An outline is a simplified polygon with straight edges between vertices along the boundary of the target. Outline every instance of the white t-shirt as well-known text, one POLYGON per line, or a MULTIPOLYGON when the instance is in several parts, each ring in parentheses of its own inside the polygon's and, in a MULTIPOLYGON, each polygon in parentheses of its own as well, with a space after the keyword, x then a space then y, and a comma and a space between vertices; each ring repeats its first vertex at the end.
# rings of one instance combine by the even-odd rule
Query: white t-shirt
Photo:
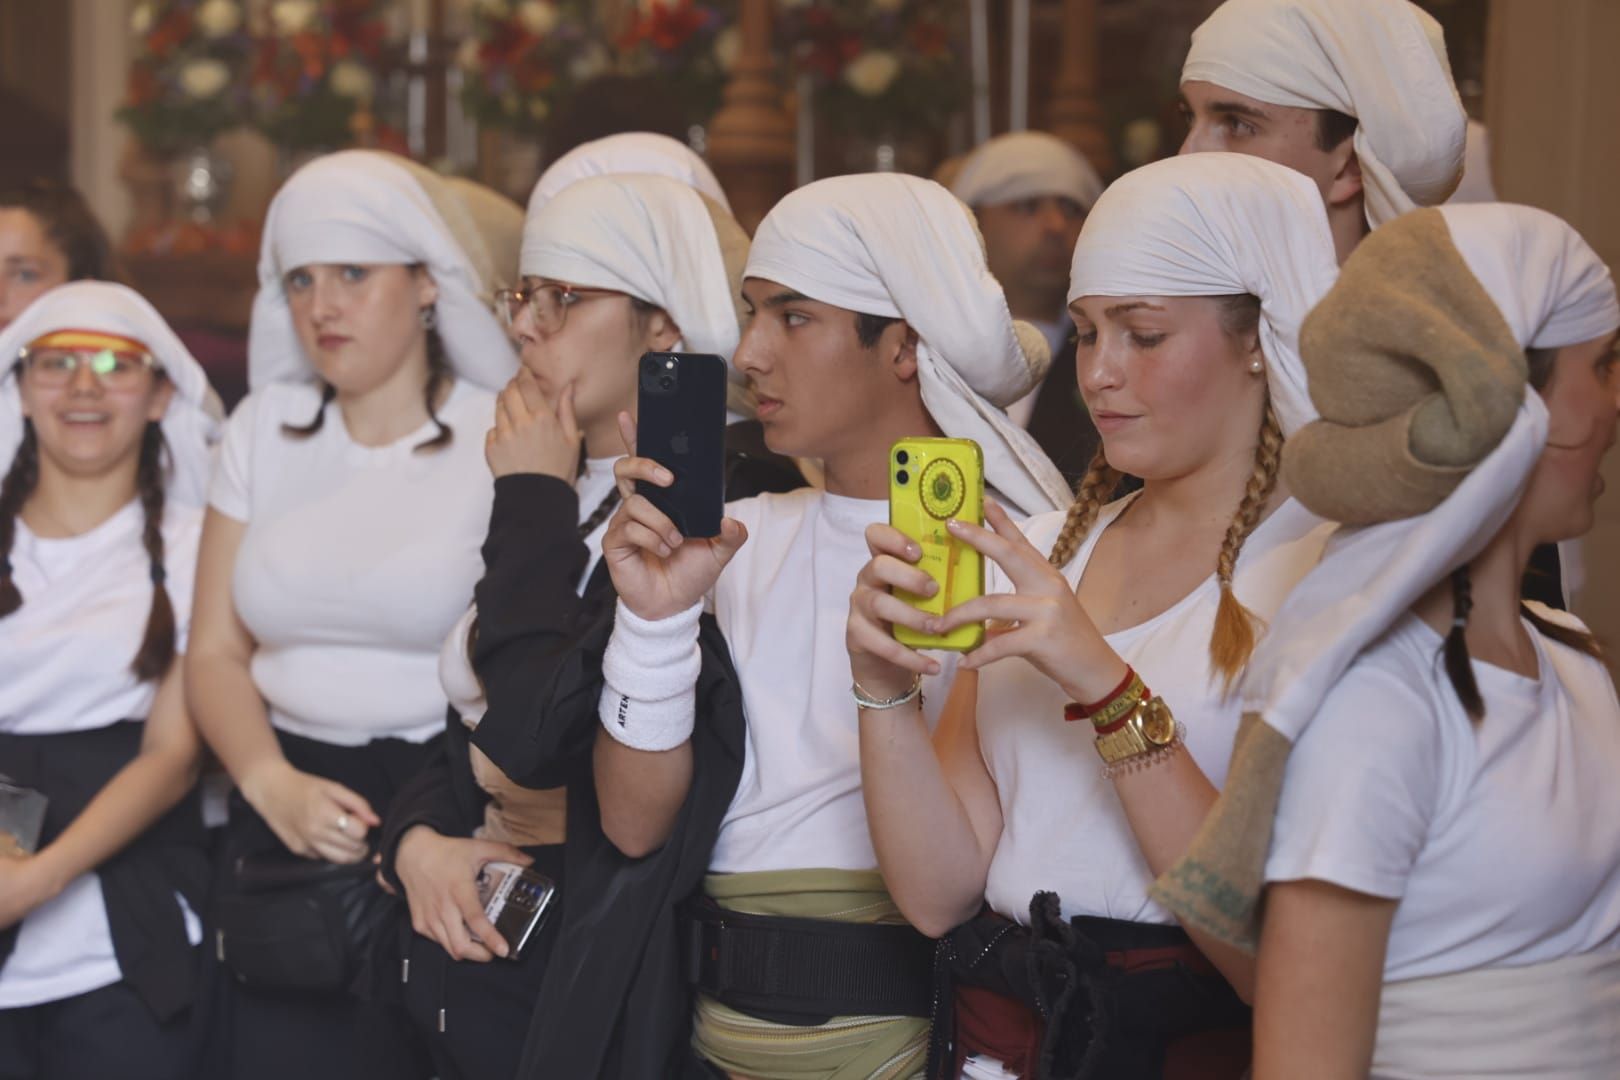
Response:
MULTIPOLYGON (((1386 982, 1492 967, 1521 966, 1620 946, 1620 710, 1613 683, 1601 662, 1531 631, 1541 675, 1533 680, 1477 661, 1472 665, 1487 712, 1478 726, 1470 723, 1444 671, 1441 636, 1411 614, 1360 656, 1332 690, 1290 756, 1266 872, 1267 881, 1318 879, 1373 896, 1398 899, 1385 962, 1386 982)), ((1571 627, 1581 626, 1574 617, 1537 606, 1538 613, 1571 627)))
MULTIPOLYGON (((144 636, 151 601, 150 562, 141 540, 145 514, 136 500, 84 535, 60 539, 39 539, 19 517, 11 557, 23 606, 0 621, 0 732, 19 735, 43 735, 95 730, 124 720, 145 720, 158 684, 138 681, 129 667, 144 636)), ((83 994, 121 981, 99 877, 94 871, 77 877, 58 895, 23 919, 14 951, 0 969, 0 1008, 23 1007, 83 994)), ((178 652, 186 646, 202 510, 171 505, 164 512, 166 586, 174 609, 178 652)), ((179 899, 194 943, 201 933, 195 918, 179 899)))
MULTIPOLYGON (((439 659, 439 676, 447 697, 468 727, 476 727, 488 707, 468 654, 468 639, 478 612, 475 604, 465 612, 452 628, 441 649, 439 659)), ((582 525, 615 488, 613 467, 619 457, 586 459, 584 471, 576 482, 579 520, 582 525)), ((587 585, 601 558, 603 537, 613 516, 608 513, 584 539, 588 554, 586 566, 576 585, 576 594, 583 596, 587 585)))
POLYGON ((212 508, 247 525, 232 579, 236 610, 256 643, 251 672, 277 729, 335 744, 356 746, 384 736, 422 742, 442 730, 446 698, 438 677, 438 653, 455 621, 464 614, 482 568, 479 550, 487 530, 494 485, 482 453, 494 406, 493 394, 458 380, 437 414, 454 433, 450 445, 429 451, 414 450, 438 431, 432 423, 384 447, 366 447, 350 439, 339 407, 329 404, 321 431, 302 440, 285 434, 282 424, 305 425, 320 405, 320 391, 309 384, 275 384, 256 391, 241 403, 227 425, 210 492, 212 508))
MULTIPOLYGON (((713 594, 714 611, 739 676, 747 724, 744 765, 737 791, 723 820, 711 860, 713 872, 744 872, 804 868, 869 870, 877 867, 861 790, 858 711, 851 694, 851 673, 845 639, 849 597, 860 569, 870 560, 864 533, 869 524, 888 521, 888 501, 852 499, 803 488, 787 494, 767 494, 729 504, 726 512, 746 526, 750 537, 720 577, 713 594)), ((957 656, 936 652, 946 670, 924 680, 925 712, 931 728, 937 721, 957 656)))
MULTIPOLYGON (((1030 900, 1037 891, 1056 891, 1065 917, 1084 915, 1168 925, 1174 916, 1147 896, 1152 876, 1111 783, 1103 779, 1091 724, 1063 720, 1067 697, 1059 686, 1025 661, 1005 661, 982 671, 976 713, 981 754, 998 790, 1004 825, 988 873, 985 898, 995 911, 1027 924, 1030 900)), ((1236 698, 1224 699, 1209 659, 1209 643, 1220 594, 1213 574, 1172 608, 1134 627, 1108 635, 1106 640, 1141 676, 1150 690, 1165 700, 1186 730, 1186 749, 1217 789, 1224 783, 1240 712, 1236 698)), ((1262 521, 1245 543, 1233 575, 1236 595, 1258 618, 1267 619, 1298 580, 1316 563, 1330 527, 1290 499, 1262 521)), ((1071 586, 1077 586, 1099 538, 1134 495, 1105 506, 1083 545, 1063 570, 1071 586)), ((1033 517, 1022 527, 1032 543, 1043 552, 1050 551, 1067 515, 1060 512, 1033 517)), ((992 562, 987 568, 987 593, 1014 591, 1004 574, 992 562)))

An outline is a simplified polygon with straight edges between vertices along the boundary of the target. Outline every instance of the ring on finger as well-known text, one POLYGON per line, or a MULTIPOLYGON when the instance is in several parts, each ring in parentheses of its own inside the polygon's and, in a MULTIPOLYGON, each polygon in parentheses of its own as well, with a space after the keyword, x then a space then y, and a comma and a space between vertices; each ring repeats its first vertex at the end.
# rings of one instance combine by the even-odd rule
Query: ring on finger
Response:
POLYGON ((350 819, 346 813, 339 815, 336 821, 336 826, 339 832, 346 835, 350 819))

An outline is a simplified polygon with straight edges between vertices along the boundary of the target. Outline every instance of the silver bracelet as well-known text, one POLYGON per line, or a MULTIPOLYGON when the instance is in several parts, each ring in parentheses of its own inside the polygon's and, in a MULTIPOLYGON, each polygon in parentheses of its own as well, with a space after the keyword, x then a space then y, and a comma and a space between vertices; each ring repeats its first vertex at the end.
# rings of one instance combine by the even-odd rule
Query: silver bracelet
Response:
POLYGON ((862 688, 858 682, 852 682, 852 692, 858 706, 862 709, 873 711, 889 710, 903 706, 921 697, 921 687, 922 679, 920 674, 915 677, 911 687, 899 695, 888 699, 875 698, 862 688))

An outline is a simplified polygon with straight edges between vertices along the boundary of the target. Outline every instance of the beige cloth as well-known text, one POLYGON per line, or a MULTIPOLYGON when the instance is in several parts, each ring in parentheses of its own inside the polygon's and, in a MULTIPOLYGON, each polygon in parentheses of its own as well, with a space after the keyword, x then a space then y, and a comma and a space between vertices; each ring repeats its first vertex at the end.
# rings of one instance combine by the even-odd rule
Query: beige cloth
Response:
POLYGON ((1611 1080, 1620 1075, 1620 951, 1611 949, 1529 966, 1493 968, 1384 984, 1371 1076, 1373 1080, 1479 1080, 1485 1078, 1536 1080, 1611 1080))
MULTIPOLYGON (((693 1045, 699 1055, 732 1075, 763 1080, 908 1080, 922 1076, 927 1052, 928 1022, 914 1017, 837 1016, 816 1027, 789 1026, 749 1016, 701 995, 695 1006, 693 1045)), ((905 923, 877 872, 809 869, 707 876, 704 889, 721 907, 753 914, 825 919, 862 924, 905 923)))
POLYGON ((470 755, 475 782, 491 798, 485 809, 484 822, 474 833, 479 838, 512 844, 519 847, 562 843, 565 837, 566 815, 566 789, 561 787, 549 789, 531 789, 515 783, 476 746, 471 746, 470 755))

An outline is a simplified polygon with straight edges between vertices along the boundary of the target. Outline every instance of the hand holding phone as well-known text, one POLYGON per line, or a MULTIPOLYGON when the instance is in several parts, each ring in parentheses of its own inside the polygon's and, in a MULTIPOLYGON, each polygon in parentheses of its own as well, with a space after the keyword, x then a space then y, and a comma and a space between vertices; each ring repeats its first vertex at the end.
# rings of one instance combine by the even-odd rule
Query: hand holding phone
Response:
MULTIPOLYGON (((890 450, 890 524, 917 543, 922 553, 916 565, 932 578, 937 589, 930 597, 896 589, 895 595, 912 606, 931 615, 939 615, 983 593, 983 557, 978 551, 954 538, 945 526, 952 518, 978 525, 983 523, 983 455, 977 443, 966 439, 915 438, 898 441, 890 450)), ((972 623, 938 636, 895 624, 894 639, 910 647, 966 651, 977 647, 984 639, 983 623, 972 623)))
POLYGON ((484 906, 485 915, 510 947, 506 959, 519 960, 526 947, 543 924, 556 893, 555 884, 547 877, 529 868, 502 861, 492 861, 483 865, 476 880, 480 901, 484 906))

